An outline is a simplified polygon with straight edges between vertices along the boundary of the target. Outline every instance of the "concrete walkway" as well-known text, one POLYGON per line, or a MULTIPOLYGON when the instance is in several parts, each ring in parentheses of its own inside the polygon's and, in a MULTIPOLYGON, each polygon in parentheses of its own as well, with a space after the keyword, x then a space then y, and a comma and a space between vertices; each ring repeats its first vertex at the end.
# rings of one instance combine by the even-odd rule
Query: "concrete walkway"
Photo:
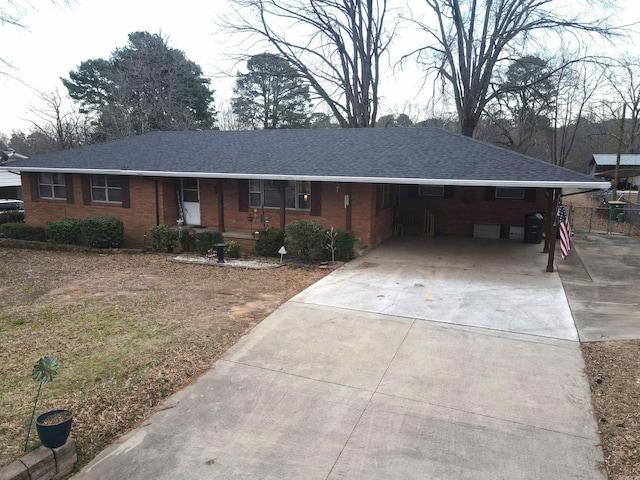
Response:
POLYGON ((558 260, 558 269, 582 341, 623 340, 640 338, 640 319, 638 313, 640 309, 640 239, 635 237, 589 233, 581 233, 572 237, 573 251, 565 261, 558 260))
POLYGON ((170 399, 165 409, 100 454, 76 477, 80 479, 196 479, 205 478, 328 479, 349 478, 386 479, 430 478, 437 479, 605 479, 598 467, 602 457, 576 332, 558 275, 545 273, 546 259, 539 245, 473 239, 418 241, 401 239, 387 244, 340 269, 284 304, 238 343, 205 375, 170 399))

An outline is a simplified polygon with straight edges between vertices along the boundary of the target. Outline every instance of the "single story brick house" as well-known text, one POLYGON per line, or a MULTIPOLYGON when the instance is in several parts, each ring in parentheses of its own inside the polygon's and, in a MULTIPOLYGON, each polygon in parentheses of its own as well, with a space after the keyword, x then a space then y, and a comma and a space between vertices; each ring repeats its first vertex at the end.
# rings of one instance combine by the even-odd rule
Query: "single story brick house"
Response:
POLYGON ((268 218, 271 227, 281 227, 297 219, 315 219, 325 226, 352 230, 364 245, 377 245, 393 235, 433 235, 444 234, 508 238, 512 227, 523 227, 525 213, 553 210, 553 200, 562 188, 592 189, 607 188, 608 184, 579 173, 438 128, 395 128, 371 129, 322 129, 234 131, 183 131, 157 132, 14 161, 7 169, 21 174, 27 223, 44 226, 49 220, 97 215, 119 217, 124 223, 127 246, 140 247, 151 225, 176 223, 181 217, 186 224, 206 226, 225 232, 225 238, 246 238, 268 218))

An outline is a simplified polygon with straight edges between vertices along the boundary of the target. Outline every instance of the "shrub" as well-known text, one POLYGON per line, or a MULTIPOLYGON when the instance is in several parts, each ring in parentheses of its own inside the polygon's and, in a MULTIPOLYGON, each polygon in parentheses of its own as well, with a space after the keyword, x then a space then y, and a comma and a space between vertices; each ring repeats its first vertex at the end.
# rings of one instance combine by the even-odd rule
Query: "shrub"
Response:
POLYGON ((122 221, 118 219, 110 217, 91 216, 85 218, 80 221, 80 235, 82 244, 91 248, 117 248, 121 247, 124 241, 124 227, 122 221))
POLYGON ((293 222, 286 226, 285 231, 285 242, 287 250, 290 254, 307 259, 315 258, 321 253, 324 242, 324 235, 321 224, 314 220, 299 220, 293 222))
POLYGON ((228 246, 226 251, 227 255, 231 258, 240 258, 241 249, 239 243, 238 243, 234 241, 228 241, 228 246))
POLYGON ((183 253, 184 252, 196 251, 196 233, 195 229, 191 228, 186 229, 182 228, 178 233, 179 239, 183 253))
POLYGON ((212 249, 214 244, 223 243, 224 241, 222 233, 218 231, 211 231, 207 230, 207 231, 198 232, 196 235, 196 247, 198 252, 202 255, 207 255, 208 251, 212 249))
POLYGON ((264 229, 258 230, 258 236, 255 245, 256 253, 258 256, 273 257, 278 257, 278 251, 284 244, 285 231, 281 229, 272 227, 267 230, 264 229))
POLYGON ((31 241, 45 241, 45 235, 43 227, 32 226, 24 223, 4 223, 0 228, 0 232, 3 237, 31 241))
POLYGON ((60 220, 56 220, 48 222, 45 227, 45 234, 47 242, 58 244, 66 244, 77 245, 80 241, 80 221, 76 219, 64 219, 60 220))
MULTIPOLYGON (((338 233, 336 237, 334 245, 335 249, 335 261, 348 261, 354 258, 354 252, 355 234, 353 231, 341 229, 334 229, 334 232, 338 233)), ((331 250, 325 245, 329 242, 325 233, 331 231, 326 229, 323 233, 325 248, 325 258, 331 260, 331 250)))
POLYGON ((164 224, 153 226, 149 229, 152 236, 152 249, 155 251, 163 251, 172 252, 175 243, 178 238, 178 232, 172 225, 164 224))
POLYGON ((17 223, 24 222, 24 211, 5 211, 0 213, 0 225, 7 223, 17 223))

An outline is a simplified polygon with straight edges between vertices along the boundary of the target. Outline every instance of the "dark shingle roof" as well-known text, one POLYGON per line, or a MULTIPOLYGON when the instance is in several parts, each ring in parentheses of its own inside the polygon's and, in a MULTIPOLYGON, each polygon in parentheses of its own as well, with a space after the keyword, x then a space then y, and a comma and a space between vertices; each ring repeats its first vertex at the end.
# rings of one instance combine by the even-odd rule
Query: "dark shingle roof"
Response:
POLYGON ((189 131, 157 132, 29 158, 12 163, 12 170, 22 171, 55 170, 71 172, 105 171, 109 173, 176 176, 280 178, 408 183, 433 183, 461 185, 518 185, 525 183, 535 186, 581 186, 588 189, 598 183, 593 178, 523 155, 441 129, 415 128, 273 130, 241 131, 189 131))

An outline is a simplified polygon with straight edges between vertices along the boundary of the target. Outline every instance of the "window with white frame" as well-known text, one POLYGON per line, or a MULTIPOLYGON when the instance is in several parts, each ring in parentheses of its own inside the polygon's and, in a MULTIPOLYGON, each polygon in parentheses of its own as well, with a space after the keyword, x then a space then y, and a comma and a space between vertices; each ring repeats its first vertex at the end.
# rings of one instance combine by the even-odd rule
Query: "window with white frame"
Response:
MULTIPOLYGON (((249 202, 251 208, 260 208, 263 206, 266 208, 280 208, 280 193, 277 182, 273 180, 250 180, 249 193, 249 202)), ((285 209, 310 210, 311 200, 311 195, 310 182, 306 181, 286 181, 284 186, 285 194, 285 209)))
POLYGON ((102 175, 90 175, 91 189, 91 199, 95 202, 105 202, 122 203, 122 188, 120 176, 102 175))
POLYGON ((38 189, 40 198, 51 199, 58 199, 62 200, 67 199, 65 174, 59 173, 38 173, 38 189))
POLYGON ((498 187, 496 187, 496 191, 495 195, 496 199, 515 199, 520 200, 524 199, 524 189, 522 188, 498 187))

